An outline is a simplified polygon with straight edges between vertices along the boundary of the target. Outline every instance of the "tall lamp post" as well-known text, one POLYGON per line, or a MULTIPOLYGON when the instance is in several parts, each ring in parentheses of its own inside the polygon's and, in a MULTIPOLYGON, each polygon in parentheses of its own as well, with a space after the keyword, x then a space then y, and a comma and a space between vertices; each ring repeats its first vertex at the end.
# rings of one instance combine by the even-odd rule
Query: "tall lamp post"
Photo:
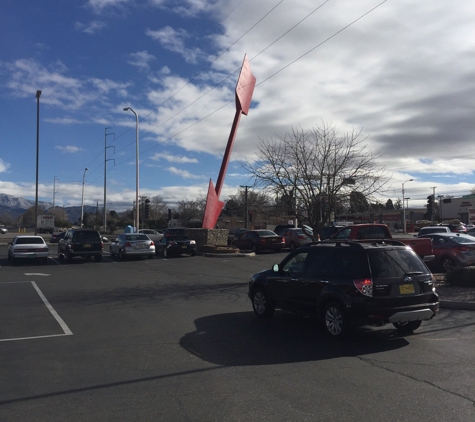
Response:
POLYGON ((85 179, 86 171, 88 171, 88 170, 87 166, 84 170, 83 179, 82 189, 82 193, 81 212, 81 217, 80 226, 81 228, 83 227, 83 223, 84 205, 84 195, 85 179))
POLYGON ((40 98, 42 91, 38 89, 36 93, 37 105, 37 126, 36 149, 36 188, 35 211, 35 236, 38 232, 38 225, 37 221, 38 211, 38 200, 39 168, 39 120, 40 102, 40 98))
POLYGON ((412 179, 410 179, 402 183, 402 193, 403 211, 403 233, 406 233, 406 218, 405 207, 405 203, 404 192, 405 194, 404 187, 405 183, 412 181, 414 180, 412 179))
POLYGON ((139 121, 137 113, 130 107, 127 107, 122 110, 126 111, 130 111, 135 114, 136 122, 136 199, 135 201, 136 205, 136 209, 135 224, 137 233, 139 229, 139 214, 140 216, 139 209, 139 121))

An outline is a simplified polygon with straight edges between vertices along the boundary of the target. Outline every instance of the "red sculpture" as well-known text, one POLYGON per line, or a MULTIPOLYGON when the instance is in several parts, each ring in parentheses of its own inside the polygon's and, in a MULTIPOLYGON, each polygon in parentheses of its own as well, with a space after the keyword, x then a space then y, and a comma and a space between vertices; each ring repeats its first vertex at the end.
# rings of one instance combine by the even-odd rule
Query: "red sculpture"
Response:
POLYGON ((247 56, 245 55, 235 91, 236 107, 236 112, 221 166, 215 188, 210 178, 202 228, 214 229, 225 202, 220 201, 219 198, 230 158, 232 149, 240 120, 242 114, 247 115, 249 110, 256 81, 256 79, 252 74, 247 56))

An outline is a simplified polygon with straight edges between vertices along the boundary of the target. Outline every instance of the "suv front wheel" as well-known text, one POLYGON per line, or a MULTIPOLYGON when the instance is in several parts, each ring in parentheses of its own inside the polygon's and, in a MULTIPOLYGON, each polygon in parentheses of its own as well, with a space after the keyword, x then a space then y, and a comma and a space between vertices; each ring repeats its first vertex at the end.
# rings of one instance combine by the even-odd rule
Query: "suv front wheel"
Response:
POLYGON ((252 303, 253 309, 255 313, 258 317, 265 318, 270 317, 274 314, 275 309, 264 289, 260 288, 256 288, 252 294, 252 303))
POLYGON ((326 305, 323 317, 324 327, 328 334, 335 338, 342 338, 346 336, 350 330, 350 325, 346 313, 341 305, 336 302, 332 302, 326 305))

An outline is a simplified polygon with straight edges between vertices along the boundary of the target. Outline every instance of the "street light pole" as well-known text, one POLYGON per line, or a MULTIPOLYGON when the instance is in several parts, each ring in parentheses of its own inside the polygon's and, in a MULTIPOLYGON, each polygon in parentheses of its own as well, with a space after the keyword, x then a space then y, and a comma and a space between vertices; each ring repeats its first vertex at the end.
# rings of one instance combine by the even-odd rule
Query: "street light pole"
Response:
POLYGON ((38 216, 38 195, 39 173, 39 120, 40 102, 40 98, 42 91, 38 89, 36 93, 37 105, 37 126, 36 149, 36 182, 35 217, 35 237, 38 233, 38 222, 37 224, 38 216))
POLYGON ((136 122, 136 215, 135 222, 136 230, 138 233, 139 227, 139 190, 139 121, 137 113, 130 107, 127 107, 122 110, 126 111, 130 111, 135 114, 136 122))
POLYGON ((402 193, 403 211, 403 233, 406 233, 406 217, 405 208, 404 187, 405 183, 410 182, 408 181, 413 181, 413 179, 410 179, 402 183, 402 193))
POLYGON ((83 223, 84 205, 84 193, 85 179, 86 171, 88 170, 87 166, 84 171, 83 177, 82 190, 82 195, 81 212, 81 217, 80 226, 81 228, 83 227, 83 223))

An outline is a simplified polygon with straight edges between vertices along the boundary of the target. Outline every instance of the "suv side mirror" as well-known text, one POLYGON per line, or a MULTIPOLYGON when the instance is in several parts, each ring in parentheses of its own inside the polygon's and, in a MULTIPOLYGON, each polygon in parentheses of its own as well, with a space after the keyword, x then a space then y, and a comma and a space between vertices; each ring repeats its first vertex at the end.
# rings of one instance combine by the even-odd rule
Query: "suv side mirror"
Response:
POLYGON ((281 271, 280 264, 275 264, 272 269, 274 270, 272 271, 279 273, 281 271))

